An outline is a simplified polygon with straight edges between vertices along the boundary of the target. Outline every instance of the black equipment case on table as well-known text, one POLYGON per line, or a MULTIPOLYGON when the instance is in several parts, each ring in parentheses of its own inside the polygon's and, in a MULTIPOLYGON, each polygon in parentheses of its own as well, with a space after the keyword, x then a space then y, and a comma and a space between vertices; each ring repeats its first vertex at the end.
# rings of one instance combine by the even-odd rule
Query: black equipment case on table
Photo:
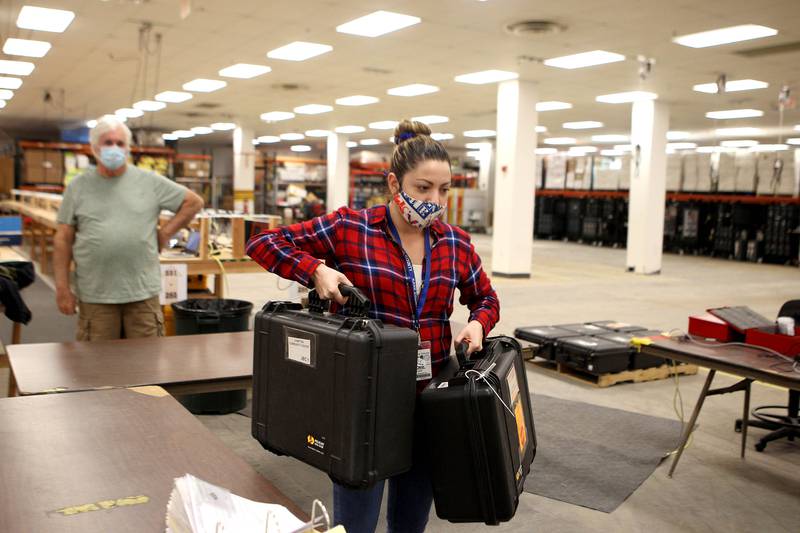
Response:
POLYGON ((309 310, 304 310, 299 304, 288 302, 268 302, 256 316, 254 343, 252 435, 267 449, 275 453, 289 455, 328 473, 335 482, 352 487, 368 487, 376 482, 408 470, 412 463, 413 418, 416 396, 416 358, 419 336, 413 330, 384 324, 379 320, 366 318, 369 302, 359 290, 341 285, 342 295, 349 295, 349 316, 327 313, 325 305, 313 290, 309 293, 309 310))
POLYGON ((607 333, 613 330, 604 326, 598 325, 595 323, 583 323, 579 324, 561 324, 554 326, 566 330, 571 331, 580 336, 593 336, 607 333))
POLYGON ((579 334, 559 327, 549 326, 533 326, 529 327, 516 328, 514 332, 514 337, 537 344, 538 348, 535 355, 553 361, 555 357, 556 346, 560 339, 579 336, 579 334))
POLYGON ((536 451, 536 437, 525 370, 519 343, 510 337, 495 337, 484 340, 484 349, 468 361, 459 353, 459 365, 453 359, 423 391, 420 398, 420 407, 428 441, 435 507, 438 517, 454 522, 483 522, 494 526, 513 517, 536 451))
POLYGON ((590 325, 600 326, 601 327, 614 332, 633 333, 647 330, 647 328, 640 326, 619 322, 608 320, 610 321, 603 321, 591 322, 590 325))
POLYGON ((559 342, 556 357, 557 361, 572 367, 595 375, 620 372, 626 370, 630 363, 631 350, 630 346, 597 337, 583 336, 564 339, 559 342))

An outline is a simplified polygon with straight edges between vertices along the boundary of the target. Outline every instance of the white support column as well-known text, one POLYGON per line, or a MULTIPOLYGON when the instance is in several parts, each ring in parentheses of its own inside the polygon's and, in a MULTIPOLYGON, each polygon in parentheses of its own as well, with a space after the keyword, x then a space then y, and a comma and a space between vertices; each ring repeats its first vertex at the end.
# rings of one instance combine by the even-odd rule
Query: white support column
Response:
POLYGON ((254 210, 254 193, 256 152, 252 143, 253 137, 253 130, 238 126, 233 132, 233 182, 234 210, 238 213, 252 214, 254 210))
POLYGON ((627 271, 643 274, 660 274, 662 264, 663 234, 666 188, 666 136, 669 124, 669 112, 666 104, 653 100, 633 102, 631 125, 631 145, 633 146, 629 198, 627 254, 627 271))
POLYGON ((335 133, 330 133, 327 139, 327 169, 326 210, 331 212, 348 205, 349 189, 349 150, 347 146, 348 136, 335 133))
POLYGON ((492 242, 492 274, 496 276, 530 278, 532 251, 536 136, 537 114, 535 108, 537 97, 534 84, 526 81, 510 80, 498 84, 497 103, 496 168, 495 173, 492 242))

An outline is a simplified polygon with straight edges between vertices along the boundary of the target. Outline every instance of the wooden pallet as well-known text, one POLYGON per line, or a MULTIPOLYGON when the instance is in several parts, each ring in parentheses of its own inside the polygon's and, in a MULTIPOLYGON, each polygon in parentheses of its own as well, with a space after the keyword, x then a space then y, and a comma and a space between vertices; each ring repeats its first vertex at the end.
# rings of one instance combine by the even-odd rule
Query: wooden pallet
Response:
POLYGON ((529 359, 528 362, 539 368, 575 379, 584 383, 590 383, 600 388, 605 388, 623 382, 632 382, 636 383, 666 379, 676 374, 681 375, 695 375, 698 371, 697 365, 689 364, 677 364, 673 367, 670 363, 646 369, 628 370, 620 372, 597 375, 586 373, 563 364, 540 359, 529 359))

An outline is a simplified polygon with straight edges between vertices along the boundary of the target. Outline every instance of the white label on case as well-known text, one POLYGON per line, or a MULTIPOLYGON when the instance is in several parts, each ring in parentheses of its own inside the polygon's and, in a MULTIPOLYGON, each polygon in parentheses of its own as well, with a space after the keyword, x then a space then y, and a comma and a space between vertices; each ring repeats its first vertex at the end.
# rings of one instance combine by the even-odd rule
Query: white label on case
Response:
POLYGON ((309 366, 311 363, 311 342, 309 339, 305 339, 294 337, 287 337, 287 355, 289 359, 309 366))

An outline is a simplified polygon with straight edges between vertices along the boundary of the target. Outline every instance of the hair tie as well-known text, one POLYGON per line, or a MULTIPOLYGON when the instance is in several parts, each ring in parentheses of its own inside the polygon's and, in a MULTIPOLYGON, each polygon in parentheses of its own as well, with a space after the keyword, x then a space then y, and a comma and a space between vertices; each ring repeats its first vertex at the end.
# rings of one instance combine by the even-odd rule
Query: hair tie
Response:
POLYGON ((399 144, 404 141, 415 137, 417 133, 411 132, 402 132, 398 137, 398 144, 399 144))

